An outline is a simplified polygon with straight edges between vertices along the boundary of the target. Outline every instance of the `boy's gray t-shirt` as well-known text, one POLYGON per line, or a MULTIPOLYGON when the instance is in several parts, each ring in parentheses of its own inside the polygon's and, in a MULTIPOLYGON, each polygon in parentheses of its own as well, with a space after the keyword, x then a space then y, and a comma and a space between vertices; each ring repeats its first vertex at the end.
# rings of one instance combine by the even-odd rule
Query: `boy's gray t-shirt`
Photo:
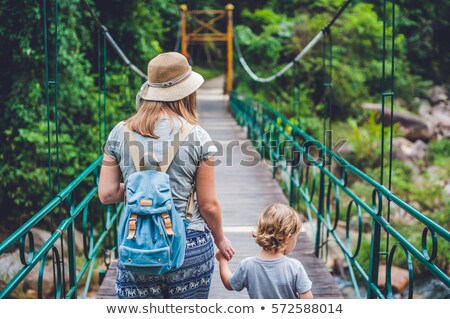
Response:
MULTIPOLYGON (((194 183, 197 168, 201 161, 207 160, 217 152, 217 148, 213 143, 210 136, 204 129, 199 126, 195 126, 179 149, 177 154, 174 159, 167 172, 170 177, 171 189, 175 207, 182 218, 184 218, 187 206, 187 201, 194 183)), ((155 133, 159 138, 155 139, 138 134, 140 133, 132 132, 134 141, 130 144, 139 146, 139 156, 142 157, 147 153, 153 153, 157 158, 156 160, 164 163, 167 156, 168 147, 174 139, 176 133, 178 133, 185 119, 180 117, 171 117, 165 116, 160 118, 155 129, 155 133)), ((105 153, 117 161, 121 169, 123 181, 126 181, 129 176, 136 171, 129 150, 128 145, 125 141, 124 130, 124 122, 120 122, 114 127, 110 133, 104 148, 105 153)), ((190 223, 188 229, 203 231, 207 226, 200 214, 195 200, 194 212, 190 223)), ((145 165, 147 169, 155 169, 155 162, 149 157, 145 157, 145 165)))
POLYGON ((284 256, 280 258, 272 260, 265 260, 255 257, 249 257, 244 259, 230 278, 230 284, 233 290, 240 291, 244 288, 247 288, 250 299, 294 299, 298 298, 298 294, 304 293, 311 289, 312 285, 301 262, 295 259, 284 256))

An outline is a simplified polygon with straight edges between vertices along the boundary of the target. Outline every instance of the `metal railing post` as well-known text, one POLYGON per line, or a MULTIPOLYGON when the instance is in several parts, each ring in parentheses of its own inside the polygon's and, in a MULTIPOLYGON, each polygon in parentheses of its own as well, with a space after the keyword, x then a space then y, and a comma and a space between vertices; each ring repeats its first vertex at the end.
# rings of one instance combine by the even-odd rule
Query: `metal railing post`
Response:
POLYGON ((227 4, 225 7, 227 15, 227 71, 226 94, 230 94, 233 88, 233 14, 234 6, 231 4, 227 4))

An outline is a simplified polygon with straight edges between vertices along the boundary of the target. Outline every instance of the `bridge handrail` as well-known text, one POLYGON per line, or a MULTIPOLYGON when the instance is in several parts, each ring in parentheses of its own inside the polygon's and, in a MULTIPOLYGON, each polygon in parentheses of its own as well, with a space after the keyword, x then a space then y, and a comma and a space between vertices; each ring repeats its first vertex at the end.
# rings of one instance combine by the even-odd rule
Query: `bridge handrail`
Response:
POLYGON ((54 209, 64 201, 70 194, 86 177, 92 173, 92 171, 100 165, 103 156, 100 156, 88 167, 78 176, 66 187, 54 197, 51 201, 28 220, 12 234, 6 239, 0 243, 0 256, 12 245, 18 240, 22 237, 34 226, 44 218, 54 209))
MULTIPOLYGON (((291 127, 293 131, 304 137, 306 141, 311 142, 321 150, 336 160, 340 165, 349 169, 353 173, 379 190, 385 197, 401 207, 410 214, 418 219, 427 226, 434 227, 436 232, 450 242, 450 232, 441 226, 401 199, 383 185, 382 185, 371 177, 363 172, 359 169, 315 139, 295 125, 288 119, 278 111, 272 108, 264 102, 258 101, 262 107, 270 113, 274 114, 276 117, 281 119, 282 123, 291 127)), ((308 153, 306 153, 310 161, 319 166, 322 164, 308 153)), ((299 150, 302 147, 293 141, 293 143, 299 150)), ((344 187, 344 183, 339 180, 335 181, 339 183, 344 187)))
MULTIPOLYGON (((107 207, 106 216, 101 233, 94 235, 93 230, 87 228, 88 205, 97 193, 97 187, 99 170, 104 155, 101 155, 66 187, 62 190, 44 207, 0 244, 0 256, 20 240, 20 254, 23 267, 14 275, 0 292, 0 299, 8 297, 38 263, 42 262, 39 273, 38 296, 42 298, 42 282, 46 257, 52 250, 52 256, 57 272, 56 277, 55 297, 59 299, 64 288, 64 279, 60 274, 64 272, 61 267, 61 256, 55 245, 59 239, 62 239, 64 232, 68 231, 68 239, 67 244, 69 263, 68 271, 70 283, 65 298, 72 298, 76 297, 77 288, 89 266, 90 268, 88 276, 92 275, 94 263, 102 244, 111 231, 116 231, 115 226, 123 205, 107 207), (66 201, 65 216, 51 235, 38 250, 34 252, 34 240, 32 231, 33 227, 50 215, 56 209, 65 203, 66 201), (86 260, 81 270, 77 272, 75 260, 74 225, 76 219, 82 212, 83 218, 83 242, 84 256, 86 260), (95 184, 80 201, 75 207, 74 192, 81 183, 91 176, 94 177, 95 184), (28 237, 29 244, 28 253, 25 252, 25 241, 28 237), (114 212, 111 214, 111 207, 114 212)), ((89 280, 85 287, 85 296, 89 286, 89 280)), ((115 240, 113 246, 107 248, 114 250, 115 240)))
MULTIPOLYGON (((249 137, 253 140, 269 146, 268 154, 273 163, 274 175, 277 168, 276 163, 288 173, 288 159, 284 164, 282 159, 285 155, 287 147, 282 148, 283 143, 292 145, 292 160, 295 156, 295 152, 303 156, 314 165, 312 168, 313 180, 310 186, 308 175, 311 168, 306 165, 306 173, 303 172, 305 165, 292 165, 295 160, 291 161, 290 175, 288 179, 289 197, 291 204, 295 204, 293 198, 293 188, 297 189, 305 202, 309 220, 312 221, 311 210, 319 221, 334 238, 342 251, 347 262, 352 264, 361 276, 380 299, 386 297, 376 283, 371 281, 370 277, 356 259, 360 248, 362 237, 362 209, 390 235, 399 242, 391 248, 387 261, 387 277, 390 281, 392 262, 397 247, 401 246, 406 255, 410 280, 409 297, 413 295, 413 268, 411 255, 415 257, 419 262, 447 286, 450 287, 450 277, 441 269, 433 263, 437 254, 437 234, 445 241, 450 241, 450 232, 446 229, 401 199, 385 187, 299 128, 280 113, 265 103, 233 92, 230 101, 231 108, 235 117, 241 125, 247 127, 249 137), (383 197, 387 200, 389 205, 393 203, 423 224, 424 228, 422 235, 422 252, 409 241, 382 216, 383 197), (331 197, 331 189, 333 185, 338 206, 339 202, 338 188, 344 191, 351 199, 347 209, 346 232, 345 243, 335 232, 339 217, 339 207, 336 206, 336 216, 334 222, 330 221, 331 197), (372 207, 351 190, 347 185, 347 173, 352 173, 374 188, 372 195, 372 207), (313 202, 314 192, 316 187, 315 178, 316 168, 329 179, 328 192, 321 200, 327 201, 327 207, 316 207, 313 202), (325 160, 318 160, 308 152, 307 145, 314 145, 321 153, 323 158, 327 156, 335 161, 340 167, 340 177, 336 177, 327 167, 325 160), (358 212, 358 236, 357 245, 353 253, 350 243, 350 234, 349 215, 355 207, 358 212), (432 248, 428 251, 427 244, 429 232, 431 234, 432 248), (272 142, 266 139, 275 136, 276 147, 272 142), (303 143, 298 142, 300 137, 303 143)), ((389 281, 386 285, 388 289, 388 297, 392 297, 392 287, 389 281)), ((353 284, 356 287, 356 277, 351 273, 353 284)), ((268 153, 263 150, 259 149, 262 156, 268 153)))

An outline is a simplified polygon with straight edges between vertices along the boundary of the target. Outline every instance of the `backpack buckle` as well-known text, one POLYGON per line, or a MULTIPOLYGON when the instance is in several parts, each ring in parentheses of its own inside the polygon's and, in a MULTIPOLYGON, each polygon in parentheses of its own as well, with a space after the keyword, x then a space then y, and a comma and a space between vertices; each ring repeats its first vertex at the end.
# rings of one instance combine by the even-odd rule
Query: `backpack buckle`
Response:
POLYGON ((127 239, 134 239, 136 235, 137 223, 137 214, 132 213, 130 218, 129 219, 129 224, 128 228, 129 230, 127 239))
POLYGON ((172 225, 170 217, 167 212, 161 215, 163 219, 166 231, 168 235, 173 235, 175 234, 172 228, 172 225))

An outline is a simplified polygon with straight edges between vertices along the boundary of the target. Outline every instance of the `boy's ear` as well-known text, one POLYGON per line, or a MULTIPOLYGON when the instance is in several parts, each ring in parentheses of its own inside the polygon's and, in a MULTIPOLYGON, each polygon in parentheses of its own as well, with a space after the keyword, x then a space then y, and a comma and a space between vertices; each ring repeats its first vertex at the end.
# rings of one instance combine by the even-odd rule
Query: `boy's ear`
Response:
POLYGON ((283 241, 284 241, 285 245, 286 244, 288 240, 292 237, 292 234, 290 234, 286 236, 283 241))

